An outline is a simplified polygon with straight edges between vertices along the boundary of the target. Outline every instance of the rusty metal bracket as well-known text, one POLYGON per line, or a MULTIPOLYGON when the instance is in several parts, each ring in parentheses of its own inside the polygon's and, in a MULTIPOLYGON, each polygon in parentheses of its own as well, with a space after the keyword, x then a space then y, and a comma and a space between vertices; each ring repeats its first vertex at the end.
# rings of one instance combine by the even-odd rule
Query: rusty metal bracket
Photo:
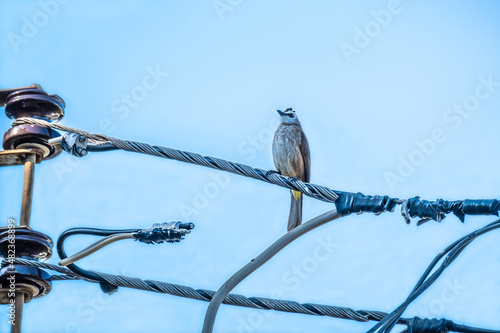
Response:
MULTIPOLYGON (((24 165, 24 175, 21 210, 19 225, 14 227, 0 228, 0 255, 6 258, 16 257, 26 257, 38 260, 48 259, 51 255, 53 243, 49 237, 30 228, 31 209, 32 205, 35 164, 40 163, 44 158, 44 153, 42 149, 31 148, 29 149, 16 149, 0 151, 0 167, 24 165), (13 248, 10 247, 15 244, 13 248)), ((20 265, 10 265, 0 270, 0 304, 14 305, 16 319, 11 326, 11 333, 20 333, 22 325, 23 306, 33 298, 45 296, 51 290, 50 275, 41 269, 20 265)))
POLYGON ((29 227, 30 223, 34 176, 35 164, 41 162, 43 158, 43 151, 39 149, 18 149, 16 150, 0 151, 0 166, 19 165, 24 165, 24 177, 21 212, 20 226, 24 226, 29 227))
POLYGON ((35 163, 37 164, 41 162, 43 158, 43 151, 36 149, 14 149, 10 150, 0 151, 0 167, 7 166, 25 165, 26 157, 31 154, 35 154, 36 158, 35 159, 35 163))

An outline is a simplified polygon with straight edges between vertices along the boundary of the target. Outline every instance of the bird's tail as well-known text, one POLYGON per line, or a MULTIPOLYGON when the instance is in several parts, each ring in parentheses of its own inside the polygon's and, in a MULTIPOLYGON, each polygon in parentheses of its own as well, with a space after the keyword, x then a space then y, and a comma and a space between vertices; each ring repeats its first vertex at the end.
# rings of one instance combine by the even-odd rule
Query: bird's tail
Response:
POLYGON ((303 197, 301 192, 299 191, 293 191, 292 189, 291 194, 291 202, 290 213, 288 223, 288 231, 290 231, 299 226, 302 222, 302 205, 303 197))

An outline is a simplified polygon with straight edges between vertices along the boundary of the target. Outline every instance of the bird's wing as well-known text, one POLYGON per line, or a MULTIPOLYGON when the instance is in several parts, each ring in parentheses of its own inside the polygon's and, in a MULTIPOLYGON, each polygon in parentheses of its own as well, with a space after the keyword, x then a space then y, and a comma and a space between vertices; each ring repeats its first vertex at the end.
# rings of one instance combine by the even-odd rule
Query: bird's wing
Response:
POLYGON ((310 182, 311 165, 310 154, 309 144, 304 132, 301 129, 300 136, 301 134, 300 147, 300 151, 304 165, 303 181, 308 182, 310 182))
POLYGON ((279 159, 279 147, 280 135, 279 130, 280 132, 280 127, 278 127, 276 131, 273 139, 272 148, 272 155, 274 164, 276 169, 279 174, 281 174, 279 159))

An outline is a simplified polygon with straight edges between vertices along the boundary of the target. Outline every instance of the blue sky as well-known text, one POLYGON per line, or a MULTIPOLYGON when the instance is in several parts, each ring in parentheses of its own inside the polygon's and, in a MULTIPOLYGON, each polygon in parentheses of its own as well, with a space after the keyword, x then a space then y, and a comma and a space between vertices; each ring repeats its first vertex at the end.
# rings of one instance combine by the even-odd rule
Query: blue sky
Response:
MULTIPOLYGON (((5 88, 40 83, 47 92, 63 96, 67 105, 63 124, 84 130, 201 153, 272 170, 271 139, 277 123, 276 109, 294 107, 312 146, 312 182, 340 190, 405 198, 418 195, 426 199, 499 198, 498 162, 500 87, 499 4, 495 1, 237 1, 25 1, 3 0, 0 5, 0 87, 5 88)), ((253 180, 192 165, 124 152, 93 153, 80 160, 65 154, 37 166, 31 227, 56 238, 70 227, 139 228, 163 221, 193 221, 197 228, 180 244, 153 246, 123 240, 80 261, 85 268, 214 290, 286 231, 289 191, 253 180)), ((492 221, 493 217, 468 217, 464 225, 451 215, 440 224, 406 225, 398 212, 391 214, 350 216, 325 225, 297 240, 233 290, 247 296, 276 297, 298 301, 391 311, 403 301, 433 257, 454 240, 492 221), (314 256, 321 245, 328 256, 314 256)), ((114 296, 102 295, 98 285, 81 282, 54 282, 51 294, 25 305, 24 332, 136 332, 145 331, 200 332, 208 303, 121 288, 114 296)), ((500 304, 495 296, 500 292, 498 235, 491 233, 474 242, 428 291, 416 300, 403 316, 446 317, 460 323, 499 329, 500 304)), ((222 306, 214 330, 220 332, 364 332, 374 325, 335 319, 222 306)), ((0 168, 0 222, 19 215, 22 168, 0 168)), ((304 220, 331 209, 330 204, 305 198, 304 220)), ((77 251, 94 240, 89 236, 68 240, 68 252, 77 251)), ((6 309, 2 307, 0 331, 7 331, 6 309)), ((0 128, 7 131, 11 120, 0 116, 0 128)))

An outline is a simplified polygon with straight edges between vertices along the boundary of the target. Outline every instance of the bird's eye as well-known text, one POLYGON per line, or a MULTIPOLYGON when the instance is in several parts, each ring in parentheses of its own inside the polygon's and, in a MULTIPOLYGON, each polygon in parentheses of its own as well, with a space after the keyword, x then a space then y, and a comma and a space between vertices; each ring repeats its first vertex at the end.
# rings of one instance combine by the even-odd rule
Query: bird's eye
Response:
POLYGON ((292 112, 290 115, 291 118, 294 118, 295 116, 292 112))

